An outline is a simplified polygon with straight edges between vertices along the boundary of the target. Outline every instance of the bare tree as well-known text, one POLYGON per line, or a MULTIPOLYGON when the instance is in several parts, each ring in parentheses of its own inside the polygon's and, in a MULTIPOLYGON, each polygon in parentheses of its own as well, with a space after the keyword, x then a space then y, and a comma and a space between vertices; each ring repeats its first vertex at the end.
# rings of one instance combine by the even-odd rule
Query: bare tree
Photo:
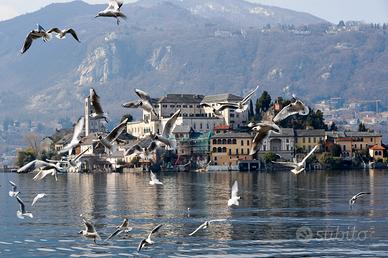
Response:
POLYGON ((25 135, 25 139, 27 143, 28 147, 30 147, 33 151, 33 152, 37 157, 40 153, 40 148, 41 136, 35 133, 29 133, 25 135))

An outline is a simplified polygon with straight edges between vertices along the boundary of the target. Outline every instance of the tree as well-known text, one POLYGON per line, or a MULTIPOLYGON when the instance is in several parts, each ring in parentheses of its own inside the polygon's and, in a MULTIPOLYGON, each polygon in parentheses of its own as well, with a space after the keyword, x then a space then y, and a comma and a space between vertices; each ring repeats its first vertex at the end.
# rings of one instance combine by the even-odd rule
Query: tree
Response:
POLYGON ((25 139, 29 148, 33 151, 35 157, 39 157, 38 156, 40 153, 40 147, 41 137, 38 135, 34 133, 30 133, 26 135, 25 134, 25 139))
POLYGON ((340 156, 342 152, 341 146, 337 144, 334 144, 329 150, 332 156, 336 157, 340 157, 340 156))
POLYGON ((358 131, 361 132, 367 132, 368 130, 365 125, 364 123, 363 125, 362 121, 358 126, 358 131))
POLYGON ((252 120, 250 119, 254 118, 255 114, 254 111, 253 104, 252 100, 250 100, 249 105, 248 116, 248 120, 252 120))
POLYGON ((132 122, 133 120, 133 118, 131 114, 127 113, 128 114, 124 114, 121 119, 120 122, 124 121, 127 117, 128 118, 128 122, 132 122))
POLYGON ((335 122, 332 122, 328 130, 331 131, 338 131, 338 127, 336 126, 335 122))
POLYGON ((20 167, 26 164, 31 161, 35 160, 36 158, 35 152, 31 148, 27 148, 22 150, 17 151, 16 160, 16 165, 20 167))
POLYGON ((267 91, 263 91, 263 92, 259 99, 257 100, 256 105, 256 110, 259 110, 261 112, 266 112, 269 108, 271 104, 271 97, 267 91))
POLYGON ((273 152, 266 152, 265 154, 264 152, 263 159, 265 163, 271 163, 272 161, 276 161, 277 157, 277 155, 273 152))

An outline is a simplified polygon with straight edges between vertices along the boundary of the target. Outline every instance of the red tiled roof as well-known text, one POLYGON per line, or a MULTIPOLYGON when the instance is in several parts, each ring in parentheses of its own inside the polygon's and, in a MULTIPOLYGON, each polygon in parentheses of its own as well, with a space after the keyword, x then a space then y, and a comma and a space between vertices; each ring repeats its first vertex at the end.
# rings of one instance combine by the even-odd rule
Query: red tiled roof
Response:
POLYGON ((214 130, 226 130, 230 129, 230 126, 225 124, 220 124, 222 125, 218 125, 214 126, 214 130))
POLYGON ((385 148, 383 146, 379 145, 375 145, 369 148, 372 150, 385 150, 385 148))

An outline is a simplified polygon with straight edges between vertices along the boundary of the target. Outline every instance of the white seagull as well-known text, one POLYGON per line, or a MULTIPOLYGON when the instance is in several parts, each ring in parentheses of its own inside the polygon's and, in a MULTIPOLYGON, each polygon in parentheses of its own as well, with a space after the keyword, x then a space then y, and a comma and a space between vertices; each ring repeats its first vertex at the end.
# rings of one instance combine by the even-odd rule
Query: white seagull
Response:
POLYGON ((35 206, 33 205, 40 199, 46 196, 46 194, 44 193, 39 193, 41 194, 37 194, 34 198, 32 202, 31 206, 35 206))
POLYGON ((85 120, 83 116, 82 116, 74 127, 73 135, 71 140, 63 149, 58 152, 61 154, 67 152, 70 156, 72 152, 75 147, 79 145, 81 141, 80 140, 79 138, 81 134, 84 127, 85 120))
POLYGON ((156 134, 154 137, 154 139, 162 143, 171 148, 176 148, 176 142, 173 138, 172 140, 171 137, 172 133, 176 126, 176 122, 180 114, 181 110, 182 109, 179 109, 169 118, 163 128, 162 134, 160 135, 156 134))
POLYGON ((152 154, 156 149, 157 148, 157 144, 155 141, 151 141, 151 142, 148 146, 144 147, 144 148, 139 145, 139 143, 132 146, 126 150, 124 156, 128 156, 136 153, 136 154, 140 153, 140 157, 144 159, 150 159, 152 154))
POLYGON ((13 181, 9 181, 10 185, 11 183, 12 188, 13 189, 9 191, 9 196, 11 197, 15 197, 21 192, 17 191, 17 186, 13 181))
POLYGON ((18 173, 23 173, 29 171, 34 171, 40 169, 48 169, 52 168, 58 170, 58 171, 62 171, 63 170, 60 166, 44 161, 36 159, 28 163, 17 170, 18 173))
POLYGON ((67 29, 61 30, 58 28, 52 28, 48 30, 47 33, 54 33, 58 34, 55 36, 60 39, 64 39, 68 33, 72 35, 74 39, 80 43, 80 40, 79 40, 77 35, 74 29, 71 28, 67 29))
POLYGON ((39 169, 39 171, 33 178, 34 181, 39 181, 46 177, 46 176, 52 174, 50 175, 54 176, 55 180, 58 181, 57 176, 57 169, 53 168, 49 168, 51 169, 39 169))
POLYGON ((100 135, 98 138, 100 143, 110 150, 112 150, 113 146, 113 145, 116 140, 121 134, 125 129, 127 124, 128 118, 125 118, 122 122, 113 129, 109 134, 104 137, 100 135))
POLYGON ((152 104, 151 103, 151 99, 150 95, 146 92, 139 89, 135 89, 135 93, 139 96, 140 100, 125 102, 127 103, 122 104, 123 107, 128 108, 140 108, 148 112, 154 114, 157 118, 158 116, 152 104))
POLYGON ((139 244, 137 250, 139 252, 140 252, 142 248, 148 245, 150 245, 154 244, 154 241, 151 240, 151 235, 159 230, 162 226, 162 224, 157 225, 154 229, 153 227, 152 231, 149 234, 147 238, 142 239, 142 240, 139 244))
POLYGON ((293 96, 295 99, 295 101, 286 106, 273 118, 273 122, 277 123, 283 120, 292 115, 298 114, 301 115, 307 115, 309 114, 309 110, 308 106, 304 104, 301 100, 295 98, 295 96, 293 96))
POLYGON ((269 135, 271 131, 279 135, 281 131, 280 127, 273 123, 261 122, 263 123, 256 123, 258 124, 251 123, 247 125, 252 128, 253 131, 256 131, 255 137, 253 138, 250 153, 249 155, 254 155, 260 148, 263 143, 263 142, 269 135))
POLYGON ((31 218, 33 218, 33 214, 30 212, 25 210, 25 206, 23 202, 20 198, 19 196, 16 196, 17 201, 18 201, 20 206, 20 210, 18 210, 16 214, 18 218, 23 219, 24 219, 25 216, 27 216, 31 218))
POLYGON ((356 200, 362 196, 366 195, 370 195, 372 193, 368 192, 359 192, 359 193, 353 196, 349 201, 349 205, 352 206, 356 201, 356 200))
POLYGON ((259 87, 259 85, 257 85, 255 89, 249 92, 241 101, 237 102, 232 102, 218 103, 222 106, 223 105, 233 105, 236 109, 235 111, 239 113, 246 111, 249 105, 249 101, 254 94, 257 90, 259 87))
POLYGON ((163 183, 157 179, 156 175, 151 171, 150 172, 151 181, 149 181, 149 184, 152 185, 163 185, 163 183))
POLYGON ((206 221, 202 224, 196 229, 193 232, 188 235, 191 236, 192 236, 200 230, 203 229, 207 229, 210 225, 211 223, 216 222, 222 222, 227 220, 225 219, 216 219, 212 220, 206 221))
POLYGON ((200 105, 202 107, 206 108, 210 108, 215 116, 221 119, 225 119, 224 114, 222 113, 226 108, 234 109, 235 111, 236 107, 237 106, 231 103, 224 103, 216 105, 215 107, 210 104, 209 104, 205 102, 201 102, 200 105))
POLYGON ((126 19, 126 15, 120 11, 121 6, 122 8, 123 2, 124 1, 118 0, 109 0, 108 3, 108 7, 104 10, 99 12, 95 17, 112 17, 116 18, 117 22, 117 25, 119 25, 119 18, 121 18, 126 19))
POLYGON ((95 229, 94 225, 89 222, 83 218, 83 222, 85 226, 85 229, 80 231, 79 233, 88 238, 93 238, 94 242, 95 244, 96 242, 96 240, 100 240, 101 239, 99 235, 95 229))
POLYGON ((237 207, 239 204, 239 202, 240 196, 237 196, 238 190, 238 185, 237 181, 235 181, 232 187, 231 192, 231 197, 228 201, 228 206, 236 205, 237 207))
POLYGON ((94 110, 94 112, 90 114, 90 118, 91 117, 94 119, 104 119, 108 124, 107 116, 106 112, 105 114, 100 103, 100 98, 97 94, 95 90, 92 87, 90 90, 89 96, 89 100, 94 110))
POLYGON ((116 231, 111 234, 105 241, 106 241, 112 238, 117 235, 121 234, 123 232, 128 232, 132 230, 132 229, 133 228, 129 227, 129 223, 127 218, 125 218, 121 225, 120 225, 116 227, 116 231))
POLYGON ((31 47, 33 40, 35 40, 41 38, 42 38, 44 42, 47 42, 51 38, 49 33, 47 33, 43 27, 38 24, 37 23, 37 28, 36 30, 32 30, 27 36, 24 42, 23 47, 21 51, 21 54, 23 54, 31 47))
POLYGON ((303 159, 302 161, 298 162, 297 162, 295 158, 293 162, 277 162, 273 161, 273 163, 282 165, 293 168, 291 171, 292 173, 297 174, 298 174, 305 170, 306 162, 307 159, 315 152, 318 147, 318 145, 316 145, 303 159))

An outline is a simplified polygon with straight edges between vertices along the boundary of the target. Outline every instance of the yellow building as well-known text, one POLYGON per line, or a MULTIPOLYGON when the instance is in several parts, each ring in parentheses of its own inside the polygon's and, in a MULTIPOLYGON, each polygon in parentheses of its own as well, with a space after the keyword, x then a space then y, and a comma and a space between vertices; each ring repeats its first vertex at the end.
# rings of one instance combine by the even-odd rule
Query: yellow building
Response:
POLYGON ((384 152, 385 148, 383 146, 379 145, 375 145, 369 148, 369 152, 370 158, 371 156, 374 160, 383 159, 384 157, 384 152))
POLYGON ((210 149, 212 165, 218 165, 231 166, 238 165, 238 160, 252 160, 252 156, 249 154, 253 137, 250 133, 234 132, 227 132, 213 135, 210 140, 210 149))
POLYGON ((295 130, 295 149, 302 149, 306 152, 308 152, 318 144, 322 144, 324 142, 325 136, 325 130, 321 129, 312 129, 308 130, 295 130))

